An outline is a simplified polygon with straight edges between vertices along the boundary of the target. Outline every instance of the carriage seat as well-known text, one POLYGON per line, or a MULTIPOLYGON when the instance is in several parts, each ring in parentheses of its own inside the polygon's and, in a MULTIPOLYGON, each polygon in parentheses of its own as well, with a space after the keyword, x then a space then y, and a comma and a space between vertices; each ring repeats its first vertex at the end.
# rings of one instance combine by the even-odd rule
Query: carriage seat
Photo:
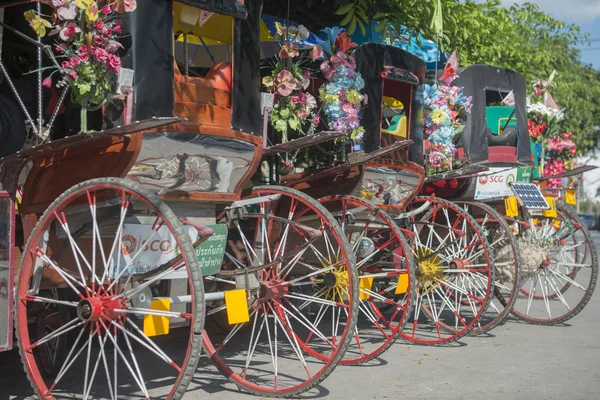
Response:
POLYGON ((407 119, 405 115, 396 115, 392 118, 392 122, 388 129, 382 129, 382 132, 404 138, 407 138, 407 119))
POLYGON ((176 63, 174 69, 174 82, 175 96, 174 113, 179 117, 186 118, 190 121, 214 126, 229 127, 231 122, 231 110, 232 68, 231 63, 222 62, 213 66, 204 77, 193 77, 182 75, 176 63))
POLYGON ((175 63, 175 82, 185 82, 190 84, 222 90, 230 92, 232 87, 232 64, 228 62, 221 62, 213 66, 204 77, 198 77, 184 76, 180 71, 177 65, 175 63))

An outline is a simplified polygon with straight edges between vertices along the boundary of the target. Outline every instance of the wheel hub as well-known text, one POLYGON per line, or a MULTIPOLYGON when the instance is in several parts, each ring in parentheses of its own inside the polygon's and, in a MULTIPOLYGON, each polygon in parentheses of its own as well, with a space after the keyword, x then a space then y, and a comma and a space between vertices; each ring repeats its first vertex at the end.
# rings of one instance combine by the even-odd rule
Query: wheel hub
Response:
POLYGON ((273 299, 277 300, 283 298, 288 291, 288 287, 283 285, 284 281, 279 279, 275 279, 267 281, 262 281, 261 283, 259 295, 260 300, 267 301, 273 299))
POLYGON ((77 306, 77 315, 80 320, 86 322, 93 322, 98 321, 101 317, 112 320, 116 318, 117 313, 115 310, 119 308, 125 308, 124 299, 116 300, 112 300, 112 296, 107 295, 101 296, 96 294, 92 294, 87 298, 81 300, 77 306))
POLYGON ((438 268, 442 265, 442 261, 438 254, 432 256, 430 255, 434 253, 430 249, 425 250, 421 250, 418 258, 425 258, 425 260, 419 262, 418 265, 417 276, 417 280, 422 288, 426 287, 435 283, 442 277, 443 271, 438 268))
POLYGON ((330 300, 337 302, 343 302, 347 297, 349 281, 346 271, 343 269, 336 269, 326 273, 323 277, 323 285, 327 288, 326 290, 325 297, 330 300))

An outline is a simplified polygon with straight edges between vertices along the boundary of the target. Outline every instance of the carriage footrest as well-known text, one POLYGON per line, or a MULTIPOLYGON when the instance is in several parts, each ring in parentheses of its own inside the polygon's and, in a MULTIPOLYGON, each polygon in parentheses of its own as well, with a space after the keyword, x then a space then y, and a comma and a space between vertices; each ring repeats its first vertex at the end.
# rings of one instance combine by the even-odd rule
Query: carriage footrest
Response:
POLYGON ((290 152, 336 139, 342 137, 346 136, 346 132, 329 131, 326 131, 306 136, 283 143, 272 146, 264 149, 263 156, 269 156, 280 153, 285 153, 290 152))

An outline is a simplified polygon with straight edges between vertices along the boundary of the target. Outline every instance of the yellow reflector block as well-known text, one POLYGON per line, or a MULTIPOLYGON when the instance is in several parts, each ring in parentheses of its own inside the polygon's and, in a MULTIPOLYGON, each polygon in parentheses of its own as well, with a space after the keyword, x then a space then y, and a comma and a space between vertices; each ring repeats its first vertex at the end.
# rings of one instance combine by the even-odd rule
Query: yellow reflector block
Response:
POLYGON ((576 205, 577 202, 576 197, 576 193, 575 189, 566 189, 566 194, 565 199, 566 203, 572 205, 576 205))
POLYGON ((366 291, 371 289, 374 279, 375 278, 371 277, 369 278, 360 278, 359 283, 360 291, 359 295, 361 300, 367 300, 370 298, 370 294, 366 291))
POLYGON ((556 218, 557 214, 555 206, 555 198, 553 197, 545 197, 546 200, 550 208, 549 210, 545 210, 543 211, 543 215, 548 218, 556 218))
POLYGON ((556 220, 553 221, 553 226, 554 224, 555 229, 560 230, 561 228, 561 220, 556 219, 556 220))
POLYGON ((247 322, 250 320, 248 308, 247 298, 245 289, 236 290, 228 291, 224 292, 225 296, 225 300, 228 319, 228 323, 231 325, 243 323, 247 322))
POLYGON ((409 283, 409 278, 408 274, 400 274, 398 278, 398 281, 395 293, 397 295, 406 293, 408 291, 409 283))
POLYGON ((518 204, 516 196, 508 196, 510 197, 505 197, 504 201, 505 203, 505 212, 506 216, 511 217, 518 217, 519 215, 518 204))
MULTIPOLYGON (((164 316, 144 315, 144 325, 143 330, 145 335, 149 337, 169 334, 169 318, 164 316)), ((170 311, 170 299, 168 298, 166 299, 160 299, 152 301, 150 309, 160 311, 170 311)))

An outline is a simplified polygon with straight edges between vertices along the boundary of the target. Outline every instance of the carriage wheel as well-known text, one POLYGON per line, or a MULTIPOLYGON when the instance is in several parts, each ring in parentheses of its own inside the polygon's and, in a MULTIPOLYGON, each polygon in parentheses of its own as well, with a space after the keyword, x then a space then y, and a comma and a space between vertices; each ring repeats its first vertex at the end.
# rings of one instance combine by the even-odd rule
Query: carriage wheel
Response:
POLYGON ((399 336, 413 310, 415 295, 415 278, 411 252, 402 232, 390 216, 378 207, 358 198, 349 196, 331 196, 318 201, 336 216, 351 246, 356 259, 360 285, 360 295, 359 318, 353 340, 341 364, 354 364, 366 362, 380 355, 390 347, 399 336))
MULTIPOLYGON (((246 201, 258 198, 260 202, 230 211, 228 242, 221 274, 205 280, 217 280, 224 288, 236 289, 236 278, 239 286, 246 287, 249 320, 230 327, 228 334, 208 325, 204 338, 205 349, 221 371, 242 389, 261 396, 290 396, 311 389, 328 376, 341 360, 353 337, 358 311, 358 282, 354 259, 349 244, 332 215, 315 200, 296 190, 274 186, 255 188, 246 201)), ((222 307, 208 308, 207 314, 218 312, 222 307)))
POLYGON ((99 178, 76 185, 54 201, 40 219, 26 246, 18 279, 15 311, 18 345, 28 377, 37 395, 42 399, 71 398, 181 398, 191 379, 199 359, 202 329, 204 324, 203 287, 196 256, 187 232, 170 209, 154 195, 145 193, 140 185, 118 178, 99 178), (169 295, 167 288, 178 283, 192 300, 184 309, 166 311, 155 307, 153 299, 169 295), (58 342, 64 346, 62 357, 55 365, 40 360, 48 358, 47 345, 58 342), (146 330, 146 322, 158 331, 169 323, 182 329, 171 328, 170 336, 176 336, 180 340, 168 342, 169 337, 156 337, 146 330), (40 318, 48 318, 48 311, 67 317, 60 326, 50 323, 50 329, 40 329, 40 318), (61 292, 58 298, 46 293, 61 292), (161 252, 151 251, 157 245, 161 252))
POLYGON ((417 271, 416 302, 414 317, 402 334, 403 338, 415 343, 433 345, 456 341, 476 327, 478 320, 485 311, 491 298, 495 272, 493 258, 485 235, 475 220, 459 206, 448 201, 436 198, 418 197, 408 206, 407 211, 415 211, 427 201, 432 202, 428 209, 404 221, 412 232, 411 245, 417 271))
POLYGON ((493 252, 496 276, 494 288, 494 295, 487 310, 479 319, 476 326, 470 334, 482 334, 488 332, 501 323, 511 314, 520 287, 521 273, 521 264, 517 240, 511 228, 502 215, 489 205, 477 202, 465 202, 457 201, 456 203, 462 206, 468 214, 474 217, 486 236, 493 252))
POLYGON ((590 233, 574 212, 563 205, 557 204, 557 218, 548 218, 542 217, 530 220, 528 229, 524 229, 519 236, 523 267, 521 288, 512 313, 525 322, 543 325, 554 325, 565 322, 578 314, 586 306, 594 292, 598 275, 598 256, 590 233))

